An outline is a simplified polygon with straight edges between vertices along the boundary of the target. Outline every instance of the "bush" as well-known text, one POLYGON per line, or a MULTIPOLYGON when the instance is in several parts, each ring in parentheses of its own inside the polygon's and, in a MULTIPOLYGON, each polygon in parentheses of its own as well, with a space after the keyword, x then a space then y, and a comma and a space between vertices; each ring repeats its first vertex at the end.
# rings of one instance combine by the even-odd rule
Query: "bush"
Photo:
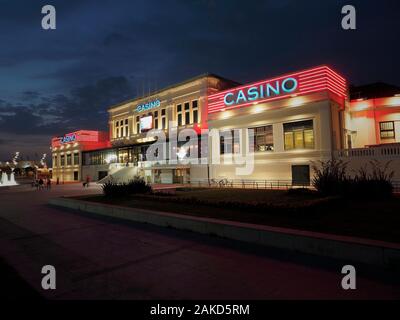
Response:
POLYGON ((312 168, 315 174, 312 180, 312 184, 318 192, 324 195, 337 195, 340 190, 344 190, 348 181, 348 178, 346 174, 347 164, 342 161, 330 160, 325 162, 321 161, 319 162, 320 166, 313 164, 312 168))
POLYGON ((393 192, 393 188, 392 179, 394 175, 394 171, 389 171, 389 166, 390 162, 388 162, 383 166, 376 160, 370 162, 371 170, 368 170, 368 166, 361 167, 359 170, 355 171, 353 176, 346 175, 347 164, 340 161, 331 160, 326 162, 322 162, 320 167, 313 165, 313 169, 315 173, 312 183, 318 192, 325 195, 339 195, 352 198, 374 199, 387 198, 392 196, 393 192))
POLYGON ((132 180, 127 183, 116 183, 111 181, 107 182, 102 185, 103 195, 109 197, 119 197, 132 195, 137 194, 141 194, 150 193, 152 190, 151 186, 146 183, 143 178, 139 177, 140 176, 135 176, 133 180, 132 180))

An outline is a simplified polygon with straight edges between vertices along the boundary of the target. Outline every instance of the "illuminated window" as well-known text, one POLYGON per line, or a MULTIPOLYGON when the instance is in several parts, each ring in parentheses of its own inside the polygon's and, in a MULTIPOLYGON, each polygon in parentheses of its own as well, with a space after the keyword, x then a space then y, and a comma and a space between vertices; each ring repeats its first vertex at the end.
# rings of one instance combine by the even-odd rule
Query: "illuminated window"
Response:
POLYGON ((60 160, 60 166, 65 166, 65 155, 61 155, 60 160))
POLYGON ((395 138, 395 134, 394 123, 393 121, 389 122, 381 122, 380 125, 380 135, 381 139, 393 139, 395 138))
POLYGON ((272 125, 267 125, 269 126, 265 126, 254 128, 251 129, 254 130, 253 144, 249 140, 250 150, 254 150, 255 152, 263 152, 272 151, 274 150, 273 137, 273 129, 272 125), (253 148, 254 145, 254 149, 253 148))
POLYGON ((306 121, 302 121, 284 124, 284 138, 285 150, 300 149, 314 149, 314 141, 313 120, 308 120, 306 121))

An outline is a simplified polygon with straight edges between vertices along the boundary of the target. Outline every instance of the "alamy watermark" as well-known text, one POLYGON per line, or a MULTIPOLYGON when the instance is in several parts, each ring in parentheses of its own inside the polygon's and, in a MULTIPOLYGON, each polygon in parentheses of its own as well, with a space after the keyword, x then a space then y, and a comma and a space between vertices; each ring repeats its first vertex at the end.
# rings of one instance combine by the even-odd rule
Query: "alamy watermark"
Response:
POLYGON ((175 122, 169 122, 168 139, 164 130, 154 129, 147 132, 146 137, 146 141, 154 141, 149 147, 146 152, 146 161, 150 161, 170 165, 182 164, 201 165, 217 165, 222 164, 235 166, 236 175, 243 176, 252 174, 254 170, 254 129, 238 129, 223 131, 215 129, 202 129, 200 134, 192 128, 188 128, 178 131, 175 122), (208 145, 211 140, 211 146, 208 145))

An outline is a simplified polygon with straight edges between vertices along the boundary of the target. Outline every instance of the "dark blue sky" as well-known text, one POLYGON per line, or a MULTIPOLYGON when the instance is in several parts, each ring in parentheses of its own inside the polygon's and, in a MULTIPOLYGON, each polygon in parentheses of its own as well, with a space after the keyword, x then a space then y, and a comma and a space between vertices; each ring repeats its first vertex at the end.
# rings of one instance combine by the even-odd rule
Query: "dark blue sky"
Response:
POLYGON ((154 89, 206 72, 212 72, 240 82, 247 82, 320 64, 329 64, 348 78, 351 83, 358 84, 380 81, 400 85, 400 65, 399 61, 400 43, 400 4, 398 0, 362 0, 356 1, 318 0, 192 0, 137 1, 131 0, 40 1, 30 0, 0 0, 0 160, 7 160, 13 152, 18 151, 33 158, 49 150, 50 137, 79 129, 107 129, 107 107, 143 92, 143 87, 154 89), (357 10, 357 31, 345 31, 340 28, 341 9, 344 4, 353 4, 357 10), (57 8, 57 31, 41 30, 41 6, 51 4, 57 8))

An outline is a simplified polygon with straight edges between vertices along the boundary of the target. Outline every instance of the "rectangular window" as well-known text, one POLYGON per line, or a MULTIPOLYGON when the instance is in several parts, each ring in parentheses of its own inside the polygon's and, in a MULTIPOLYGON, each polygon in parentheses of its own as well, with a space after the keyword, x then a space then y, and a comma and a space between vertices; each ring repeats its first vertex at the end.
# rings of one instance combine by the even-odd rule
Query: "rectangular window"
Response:
POLYGON ((315 145, 314 141, 313 120, 309 120, 305 121, 301 121, 283 124, 284 130, 284 138, 285 150, 300 149, 314 149, 315 145))
POLYGON ((185 123, 186 125, 190 124, 190 111, 186 111, 185 114, 185 123))
POLYGON ((140 118, 138 115, 136 118, 136 133, 139 134, 140 132, 140 118))
POLYGON ((177 124, 178 126, 182 126, 182 105, 180 104, 178 105, 177 106, 177 124))
POLYGON ((154 114, 154 128, 157 129, 158 129, 158 123, 159 125, 158 120, 158 111, 155 111, 154 114))
POLYGON ((71 154, 67 154, 67 166, 73 165, 72 164, 72 155, 71 154))
POLYGON ((73 158, 74 165, 79 165, 79 153, 74 153, 74 160, 73 158))
POLYGON ((193 123, 198 123, 198 101, 196 100, 195 99, 192 103, 192 111, 193 115, 192 120, 193 118, 193 123))
POLYGON ((190 120, 190 106, 189 102, 188 102, 184 104, 185 114, 185 125, 187 125, 191 123, 190 120))
POLYGON ((127 119, 125 119, 125 129, 124 136, 127 137, 129 136, 129 120, 127 119))
POLYGON ((166 129, 166 109, 162 109, 161 112, 161 129, 166 129))
POLYGON ((193 123, 198 123, 198 110, 193 110, 193 123))
MULTIPOLYGON (((273 127, 272 125, 269 125, 265 126, 253 128, 254 132, 254 141, 253 139, 254 152, 263 152, 272 151, 274 150, 273 137, 273 127)), ((250 150, 252 150, 252 146, 250 142, 250 150)))
POLYGON ((225 131, 221 132, 220 137, 220 154, 229 154, 233 153, 238 154, 240 153, 240 131, 235 134, 235 130, 228 130, 230 131, 225 131))
POLYGON ((388 122, 380 122, 380 135, 381 139, 395 139, 395 129, 394 122, 392 121, 388 122))
POLYGON ((61 155, 60 160, 60 166, 65 166, 65 155, 61 155))

